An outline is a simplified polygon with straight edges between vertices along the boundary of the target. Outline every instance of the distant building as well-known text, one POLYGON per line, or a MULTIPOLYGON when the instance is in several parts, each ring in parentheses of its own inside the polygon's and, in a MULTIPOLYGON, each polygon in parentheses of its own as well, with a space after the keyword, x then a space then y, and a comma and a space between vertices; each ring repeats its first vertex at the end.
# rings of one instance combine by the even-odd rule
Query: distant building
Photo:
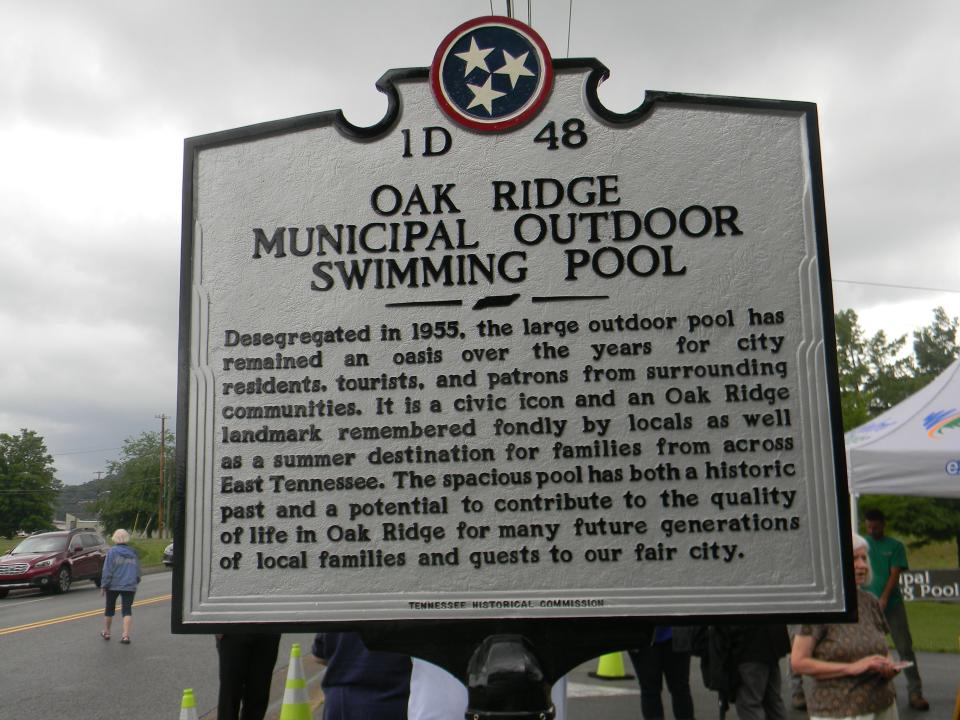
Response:
POLYGON ((102 527, 98 519, 83 520, 67 512, 63 521, 57 520, 54 521, 54 526, 61 530, 80 529, 87 529, 102 532, 102 527))

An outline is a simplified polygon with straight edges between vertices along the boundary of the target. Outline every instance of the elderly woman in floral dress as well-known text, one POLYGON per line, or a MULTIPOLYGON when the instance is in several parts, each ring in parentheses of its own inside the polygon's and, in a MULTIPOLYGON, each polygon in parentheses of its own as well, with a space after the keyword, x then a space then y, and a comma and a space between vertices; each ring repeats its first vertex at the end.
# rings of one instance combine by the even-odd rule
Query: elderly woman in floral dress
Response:
POLYGON ((811 720, 896 720, 898 716, 892 680, 904 665, 893 662, 889 656, 885 635, 890 632, 878 600, 860 587, 868 583, 871 573, 866 540, 857 534, 853 536, 853 559, 857 589, 858 623, 852 624, 802 625, 794 639, 790 663, 794 673, 813 676, 815 682, 812 694, 808 696, 808 708, 811 720))

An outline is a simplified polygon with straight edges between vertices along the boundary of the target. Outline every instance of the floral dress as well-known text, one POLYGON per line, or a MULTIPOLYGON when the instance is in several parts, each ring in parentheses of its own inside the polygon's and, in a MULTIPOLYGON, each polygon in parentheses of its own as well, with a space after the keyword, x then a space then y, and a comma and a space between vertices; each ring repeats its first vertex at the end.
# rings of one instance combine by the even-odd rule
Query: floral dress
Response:
MULTIPOLYGON (((816 660, 849 663, 870 655, 886 655, 888 651, 885 637, 889 630, 878 600, 865 591, 857 589, 859 621, 855 624, 803 625, 797 634, 814 637, 815 643, 812 655, 816 660)), ((876 673, 869 672, 856 676, 825 679, 815 679, 813 693, 808 696, 808 710, 811 717, 840 718, 868 716, 887 710, 896 701, 892 679, 887 679, 876 673)))

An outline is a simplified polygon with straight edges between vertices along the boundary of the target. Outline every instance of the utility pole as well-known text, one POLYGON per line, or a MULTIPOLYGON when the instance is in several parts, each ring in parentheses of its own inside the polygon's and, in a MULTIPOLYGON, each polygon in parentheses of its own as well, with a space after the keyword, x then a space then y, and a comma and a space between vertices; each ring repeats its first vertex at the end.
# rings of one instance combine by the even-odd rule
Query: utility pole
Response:
POLYGON ((160 451, 159 466, 159 477, 160 487, 158 517, 158 537, 163 537, 164 527, 164 517, 163 513, 164 505, 164 492, 165 480, 164 476, 165 456, 165 421, 168 417, 162 413, 157 416, 161 421, 160 451))

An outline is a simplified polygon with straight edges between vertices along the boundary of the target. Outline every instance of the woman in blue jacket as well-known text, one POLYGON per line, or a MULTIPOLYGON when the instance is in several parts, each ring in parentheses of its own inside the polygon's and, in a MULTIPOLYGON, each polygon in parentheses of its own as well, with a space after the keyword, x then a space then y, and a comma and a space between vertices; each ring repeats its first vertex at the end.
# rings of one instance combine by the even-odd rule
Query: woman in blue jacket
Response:
POLYGON ((132 606, 137 586, 141 578, 139 561, 136 551, 127 545, 131 537, 125 529, 117 529, 111 538, 115 544, 108 552, 103 566, 101 578, 101 591, 106 597, 104 628, 101 632, 101 637, 105 640, 109 640, 112 620, 115 614, 117 596, 121 598, 121 610, 123 621, 123 631, 120 642, 124 644, 130 644, 130 629, 132 621, 132 606))

